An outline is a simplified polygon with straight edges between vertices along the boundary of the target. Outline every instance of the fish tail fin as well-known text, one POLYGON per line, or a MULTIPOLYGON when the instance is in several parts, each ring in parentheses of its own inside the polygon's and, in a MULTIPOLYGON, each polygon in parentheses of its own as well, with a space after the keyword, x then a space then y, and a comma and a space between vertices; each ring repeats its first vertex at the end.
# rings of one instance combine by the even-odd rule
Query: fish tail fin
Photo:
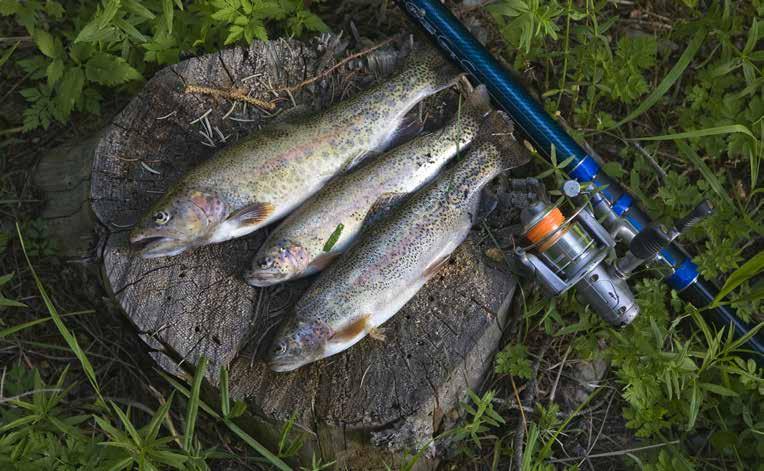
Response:
POLYGON ((502 111, 491 111, 484 119, 481 125, 476 142, 473 144, 473 148, 481 147, 493 156, 492 160, 496 167, 497 172, 499 172, 523 165, 531 159, 528 151, 515 137, 513 133, 514 127, 513 123, 507 114, 502 111))
POLYGON ((465 112, 480 120, 493 110, 491 103, 491 99, 486 87, 481 84, 476 87, 472 87, 472 86, 465 76, 462 78, 459 84, 465 97, 465 112))

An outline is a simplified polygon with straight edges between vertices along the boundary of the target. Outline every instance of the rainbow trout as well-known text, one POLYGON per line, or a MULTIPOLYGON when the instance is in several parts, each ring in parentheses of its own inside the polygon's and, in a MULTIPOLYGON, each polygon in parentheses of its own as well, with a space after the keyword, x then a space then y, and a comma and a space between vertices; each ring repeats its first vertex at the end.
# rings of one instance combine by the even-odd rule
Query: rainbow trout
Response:
POLYGON ((513 137, 511 124, 502 112, 491 112, 481 128, 480 135, 466 155, 444 174, 393 211, 389 217, 379 221, 363 233, 358 242, 323 272, 296 305, 294 314, 280 327, 269 355, 269 366, 275 371, 289 371, 345 350, 369 334, 376 335, 378 327, 398 312, 444 264, 455 249, 467 236, 478 208, 481 189, 500 172, 527 162, 527 152, 513 137))
POLYGON ((474 138, 484 115, 490 111, 490 101, 485 88, 481 86, 469 95, 463 111, 439 131, 418 137, 350 173, 337 177, 293 213, 270 234, 253 260, 252 269, 244 275, 247 280, 253 286, 266 286, 315 273, 323 269, 337 256, 346 250, 376 209, 386 210, 430 181, 454 155, 474 138), (326 245, 336 230, 339 234, 331 248, 326 245))
POLYGON ((130 241, 141 249, 142 256, 146 258, 176 255, 191 248, 244 236, 285 216, 317 191, 335 175, 354 166, 370 153, 384 149, 404 121, 404 117, 419 101, 455 83, 459 76, 458 70, 432 48, 424 48, 411 54, 401 72, 355 97, 316 114, 275 123, 221 151, 189 172, 152 207, 130 234, 130 241))

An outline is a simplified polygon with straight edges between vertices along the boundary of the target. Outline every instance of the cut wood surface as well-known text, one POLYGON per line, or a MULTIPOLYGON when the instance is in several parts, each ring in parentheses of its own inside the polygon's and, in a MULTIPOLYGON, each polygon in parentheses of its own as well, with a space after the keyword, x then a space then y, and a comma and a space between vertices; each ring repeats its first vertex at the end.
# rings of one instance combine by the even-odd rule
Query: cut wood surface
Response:
POLYGON ((273 329, 289 312, 310 279, 264 289, 249 287, 241 276, 269 229, 238 240, 196 249, 175 257, 143 260, 128 247, 127 231, 158 197, 188 169, 213 155, 216 150, 267 123, 269 114, 253 105, 218 94, 185 93, 187 85, 231 91, 278 105, 279 111, 299 104, 319 108, 354 94, 392 72, 407 48, 392 44, 353 60, 292 93, 273 91, 297 85, 328 70, 349 54, 337 36, 326 35, 307 42, 289 41, 255 42, 248 48, 239 47, 183 61, 158 73, 97 138, 90 193, 95 215, 106 229, 102 236, 104 280, 162 368, 177 375, 192 369, 202 355, 209 359, 208 379, 215 386, 221 366, 229 368, 232 397, 247 400, 251 411, 272 424, 282 423, 295 413, 301 427, 312 432, 313 449, 353 469, 381 467, 387 458, 372 459, 368 445, 372 443, 380 450, 398 450, 423 444, 445 419, 449 419, 468 388, 478 388, 498 344, 515 283, 511 277, 484 264, 477 242, 470 240, 459 248, 448 264, 386 326, 386 342, 367 338, 346 352, 289 373, 273 373, 264 365, 259 352, 268 346, 273 329))

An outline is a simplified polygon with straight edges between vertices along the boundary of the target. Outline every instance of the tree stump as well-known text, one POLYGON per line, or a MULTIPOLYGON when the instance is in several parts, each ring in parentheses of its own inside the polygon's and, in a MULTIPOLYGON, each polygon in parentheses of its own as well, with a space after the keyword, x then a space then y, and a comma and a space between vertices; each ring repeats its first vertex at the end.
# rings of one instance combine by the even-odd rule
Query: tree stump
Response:
MULTIPOLYGON (((324 35, 309 42, 285 41, 260 42, 186 60, 159 72, 98 137, 95 147, 91 186, 92 208, 104 228, 101 242, 104 280, 162 368, 177 375, 191 370, 202 355, 209 359, 208 380, 216 386, 221 366, 229 368, 231 397, 245 400, 256 417, 251 424, 259 439, 272 446, 284 422, 294 415, 300 428, 308 433, 303 455, 315 454, 350 469, 384 469, 385 462, 394 467, 403 449, 411 451, 427 443, 445 420, 451 419, 468 388, 478 389, 499 342, 516 281, 483 263, 477 244, 471 240, 458 249, 447 268, 434 278, 386 326, 387 342, 366 339, 346 352, 289 373, 272 373, 257 354, 269 341, 271 332, 310 283, 310 279, 264 289, 249 287, 240 276, 264 239, 267 229, 242 239, 196 249, 175 257, 143 260, 131 251, 127 242, 127 230, 150 205, 187 170, 213 154, 220 147, 256 130, 270 119, 267 112, 221 95, 185 93, 187 85, 239 91, 268 102, 280 97, 279 108, 301 105, 321 107, 354 94, 393 71, 407 48, 391 45, 348 63, 304 87, 280 94, 275 90, 292 87, 327 70, 344 56, 344 46, 337 36, 324 35)), ((421 465, 428 468, 433 461, 422 460, 421 465)))

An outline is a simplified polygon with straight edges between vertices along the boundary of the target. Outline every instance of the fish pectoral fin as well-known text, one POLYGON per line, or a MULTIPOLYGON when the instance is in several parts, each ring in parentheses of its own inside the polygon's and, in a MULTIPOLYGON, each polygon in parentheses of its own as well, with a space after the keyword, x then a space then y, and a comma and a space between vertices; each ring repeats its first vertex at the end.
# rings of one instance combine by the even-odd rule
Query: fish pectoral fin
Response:
POLYGON ((387 216, 391 210, 400 204, 409 194, 404 193, 388 192, 380 196, 373 204, 370 208, 362 224, 364 226, 371 224, 387 216))
POLYGON ((404 117, 403 119, 397 127, 392 131, 379 148, 375 149, 376 151, 381 152, 395 147, 421 134, 424 128, 424 121, 420 118, 419 113, 411 113, 404 117))
POLYGON ((380 154, 407 141, 420 134, 424 127, 423 121, 416 114, 404 118, 397 127, 393 130, 374 148, 361 151, 350 160, 345 167, 343 171, 348 171, 370 157, 380 154))
POLYGON ((374 328, 370 325, 371 314, 364 314, 354 319, 332 335, 329 340, 336 343, 346 342, 353 339, 363 332, 368 332, 374 328))
POLYGON ((241 225, 256 225, 261 223, 267 219, 273 213, 275 209, 271 203, 263 202, 256 202, 238 210, 229 216, 228 220, 237 222, 241 225))
POLYGON ((372 156, 380 155, 380 152, 373 150, 365 150, 360 152, 351 159, 348 162, 343 169, 343 173, 350 170, 359 164, 363 161, 372 156))
POLYGON ((425 269, 423 274, 426 279, 429 279, 445 266, 451 255, 447 255, 436 260, 425 269))
POLYGON ((378 341, 382 342, 386 341, 385 329, 376 327, 378 328, 371 328, 368 332, 369 336, 374 339, 378 341))
POLYGON ((308 264, 308 267, 320 271, 324 270, 328 266, 334 261, 339 254, 323 253, 315 258, 312 262, 308 264))

